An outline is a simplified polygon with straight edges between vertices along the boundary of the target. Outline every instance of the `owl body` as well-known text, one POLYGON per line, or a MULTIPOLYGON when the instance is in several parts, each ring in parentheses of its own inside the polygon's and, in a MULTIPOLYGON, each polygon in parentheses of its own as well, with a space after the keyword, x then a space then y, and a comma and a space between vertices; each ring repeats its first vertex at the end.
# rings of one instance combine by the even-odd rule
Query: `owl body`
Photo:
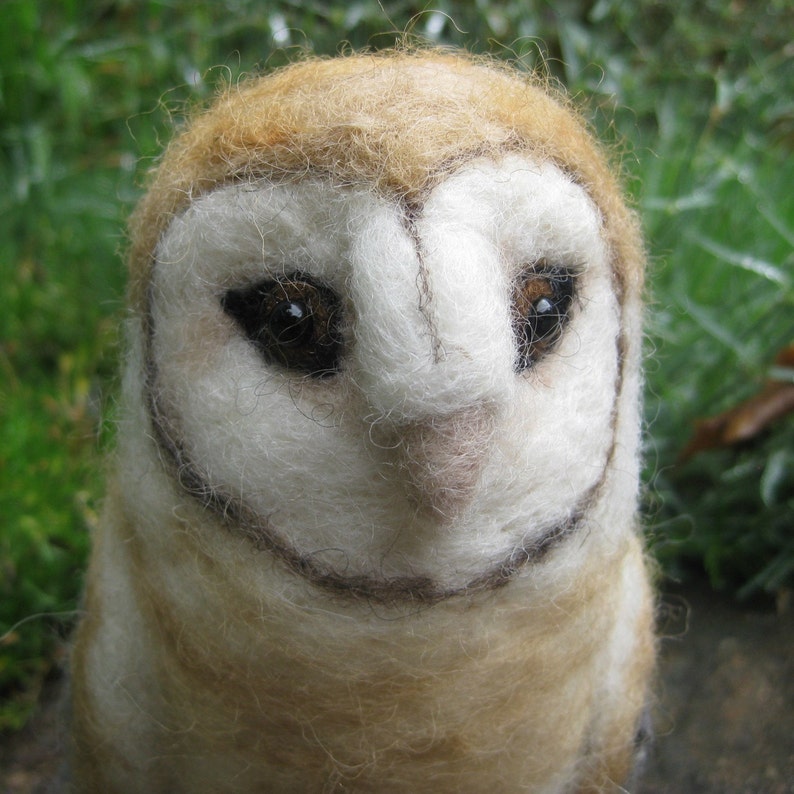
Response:
POLYGON ((635 225, 597 149, 571 113, 526 77, 455 54, 395 53, 298 64, 229 92, 172 144, 133 223, 130 341, 116 468, 92 562, 73 664, 76 790, 93 792, 404 791, 587 791, 617 786, 629 775, 653 662, 652 601, 636 520, 641 248, 635 225))

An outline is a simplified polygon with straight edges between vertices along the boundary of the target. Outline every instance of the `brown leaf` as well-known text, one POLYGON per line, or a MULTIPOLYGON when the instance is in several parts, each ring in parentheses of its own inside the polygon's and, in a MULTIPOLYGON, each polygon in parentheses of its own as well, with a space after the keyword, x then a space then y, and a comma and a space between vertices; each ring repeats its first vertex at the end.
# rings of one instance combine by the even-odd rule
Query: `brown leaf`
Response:
MULTIPOLYGON (((746 400, 720 414, 696 421, 694 435, 680 455, 680 460, 684 461, 705 450, 729 446, 750 440, 759 435, 772 423, 794 411, 794 383, 773 379, 766 381, 761 390, 746 400)), ((774 360, 777 367, 794 368, 794 343, 781 350, 774 360)))

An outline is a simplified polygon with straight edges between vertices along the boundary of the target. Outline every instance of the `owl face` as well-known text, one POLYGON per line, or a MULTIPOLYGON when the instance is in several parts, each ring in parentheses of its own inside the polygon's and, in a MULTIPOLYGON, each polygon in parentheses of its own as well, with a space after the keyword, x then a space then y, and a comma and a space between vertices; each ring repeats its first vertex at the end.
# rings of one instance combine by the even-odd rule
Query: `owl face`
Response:
POLYGON ((339 184, 321 175, 283 181, 254 179, 221 186, 193 201, 167 228, 155 251, 145 324, 145 399, 159 446, 183 492, 203 502, 215 518, 215 531, 240 532, 300 576, 336 589, 391 599, 399 591, 432 601, 467 590, 501 584, 583 524, 606 487, 616 447, 615 403, 621 389, 622 309, 600 213, 586 191, 558 166, 526 154, 507 153, 497 157, 471 157, 418 200, 402 201, 361 186, 339 184))

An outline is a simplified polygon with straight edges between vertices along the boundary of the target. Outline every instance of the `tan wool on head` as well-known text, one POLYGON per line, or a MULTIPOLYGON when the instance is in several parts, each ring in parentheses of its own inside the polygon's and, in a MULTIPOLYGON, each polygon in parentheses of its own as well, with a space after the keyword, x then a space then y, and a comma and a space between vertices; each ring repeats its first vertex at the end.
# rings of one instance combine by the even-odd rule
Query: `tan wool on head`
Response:
POLYGON ((171 143, 149 189, 132 220, 131 285, 133 304, 141 307, 155 246, 168 222, 194 199, 223 183, 261 178, 290 180, 313 173, 324 174, 340 184, 367 185, 412 204, 464 161, 504 150, 524 151, 556 163, 586 188, 606 219, 608 240, 613 247, 618 277, 635 289, 641 286, 643 254, 634 217, 626 211, 618 184, 580 117, 534 75, 524 74, 493 61, 438 51, 410 51, 355 55, 329 60, 314 59, 296 63, 265 77, 231 85, 209 110, 193 119, 186 131, 171 143))

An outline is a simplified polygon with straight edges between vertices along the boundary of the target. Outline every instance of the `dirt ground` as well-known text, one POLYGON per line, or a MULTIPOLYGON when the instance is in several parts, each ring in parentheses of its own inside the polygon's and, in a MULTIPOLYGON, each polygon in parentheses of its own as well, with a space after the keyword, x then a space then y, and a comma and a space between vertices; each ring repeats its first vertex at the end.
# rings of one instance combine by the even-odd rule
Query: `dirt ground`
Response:
POLYGON ((676 592, 671 589, 664 595, 666 617, 662 623, 661 675, 655 721, 657 735, 648 770, 636 794, 794 794, 794 603, 781 596, 776 609, 769 605, 742 606, 701 586, 690 586, 676 592))
MULTIPOLYGON (((742 606, 714 593, 701 584, 679 589, 665 588, 661 629, 663 635, 655 726, 657 734, 642 781, 631 794, 794 794, 794 606, 783 599, 776 610, 769 605, 742 606)), ((47 692, 39 713, 23 733, 0 741, 0 794, 50 794, 49 782, 56 776, 60 763, 61 725, 57 693, 47 692)))

